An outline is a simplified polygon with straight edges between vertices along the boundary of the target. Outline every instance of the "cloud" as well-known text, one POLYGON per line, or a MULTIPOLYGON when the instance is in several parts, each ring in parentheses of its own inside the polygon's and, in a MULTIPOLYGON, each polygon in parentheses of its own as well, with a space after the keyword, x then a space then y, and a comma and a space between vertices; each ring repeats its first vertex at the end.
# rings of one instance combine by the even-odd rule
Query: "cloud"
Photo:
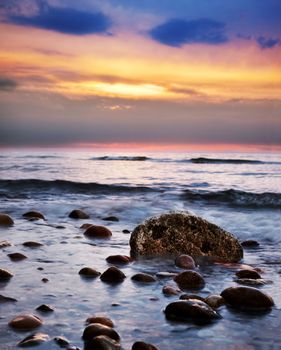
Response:
POLYGON ((38 9, 38 13, 32 15, 14 14, 10 13, 7 17, 6 21, 18 25, 35 27, 43 29, 55 31, 66 34, 78 35, 95 34, 103 34, 107 32, 111 25, 111 21, 110 18, 101 12, 92 13, 70 8, 53 7, 46 4, 38 9))
POLYGON ((0 91, 11 91, 15 90, 18 84, 17 83, 17 82, 11 79, 7 78, 0 77, 0 91))
POLYGON ((160 25, 155 27, 149 31, 149 35, 155 40, 163 44, 170 46, 176 47, 180 47, 185 44, 201 43, 214 45, 221 44, 225 43, 229 41, 225 31, 225 24, 211 19, 205 19, 189 20, 179 19, 172 19, 160 25))
POLYGON ((274 48, 276 46, 281 45, 281 40, 277 38, 267 38, 263 36, 261 36, 256 39, 256 40, 261 49, 267 49, 274 48))

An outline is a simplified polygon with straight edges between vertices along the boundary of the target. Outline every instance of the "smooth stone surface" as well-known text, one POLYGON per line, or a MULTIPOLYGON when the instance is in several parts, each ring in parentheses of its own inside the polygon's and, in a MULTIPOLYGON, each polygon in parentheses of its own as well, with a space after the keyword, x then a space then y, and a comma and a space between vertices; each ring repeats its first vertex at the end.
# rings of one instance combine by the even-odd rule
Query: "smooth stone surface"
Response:
POLYGON ((249 309, 266 309, 271 308, 274 304, 273 300, 270 296, 263 292, 255 288, 242 286, 237 287, 230 287, 224 290, 220 295, 225 299, 226 303, 236 308, 249 309))
POLYGON ((83 211, 79 209, 74 209, 76 210, 71 211, 68 216, 71 218, 76 219, 88 219, 89 217, 89 215, 83 211))
POLYGON ((195 294, 185 294, 181 295, 179 299, 182 300, 187 300, 194 299, 199 300, 205 302, 205 298, 195 294))
POLYGON ((100 316, 94 316, 87 318, 86 323, 88 324, 97 323, 105 325, 109 327, 114 328, 114 324, 112 320, 106 317, 100 316))
POLYGON ((219 295, 209 295, 205 300, 206 304, 213 308, 218 308, 226 303, 223 297, 219 295))
POLYGON ((31 335, 30 335, 25 338, 16 345, 19 347, 31 347, 39 345, 49 340, 50 339, 48 335, 43 333, 36 333, 31 335))
POLYGON ((125 234, 129 234, 131 232, 129 230, 125 229, 121 231, 125 234))
POLYGON ((119 219, 115 216, 107 216, 109 217, 104 217, 102 220, 106 221, 119 222, 119 219))
POLYGON ((130 278, 134 281, 146 283, 151 283, 156 281, 156 278, 154 276, 144 273, 138 273, 134 275, 130 278))
POLYGON ((13 277, 13 273, 5 269, 1 269, 0 267, 0 281, 3 281, 8 280, 13 277))
POLYGON ((99 238, 97 239, 109 238, 112 236, 112 232, 107 228, 103 226, 93 225, 91 225, 84 233, 85 236, 89 238, 99 238))
POLYGON ((0 295, 0 304, 2 303, 13 302, 17 302, 17 299, 9 297, 3 296, 5 295, 0 295))
POLYGON ((167 318, 172 320, 185 321, 205 322, 209 322, 215 319, 220 318, 220 315, 204 302, 199 300, 193 299, 189 299, 191 300, 179 301, 173 302, 168 305, 164 311, 167 318))
POLYGON ((35 241, 27 241, 23 243, 23 246, 31 248, 37 248, 43 246, 43 244, 35 241))
POLYGON ((174 280, 178 285, 181 289, 187 289, 192 288, 190 289, 197 288, 203 288, 205 284, 205 282, 203 278, 198 272, 190 270, 189 270, 182 272, 174 277, 174 280))
POLYGON ((9 326, 15 329, 28 331, 37 328, 43 324, 43 321, 38 317, 34 315, 29 314, 25 314, 23 315, 19 315, 14 318, 9 322, 9 326))
POLYGON ((44 283, 48 283, 49 281, 49 279, 47 278, 43 278, 40 280, 44 283))
POLYGON ((261 277, 260 275, 257 271, 250 269, 252 270, 248 269, 244 269, 240 270, 236 272, 236 276, 240 279, 241 278, 258 279, 262 278, 261 277))
POLYGON ((12 246, 12 245, 9 241, 5 240, 1 241, 0 242, 0 250, 2 248, 6 248, 7 247, 12 246))
POLYGON ((241 243, 242 247, 247 248, 254 248, 259 247, 260 243, 255 240, 246 240, 241 243))
POLYGON ((100 277, 100 278, 103 282, 112 283, 121 283, 126 277, 124 273, 121 270, 114 266, 108 268, 105 272, 104 271, 100 277))
POLYGON ((84 329, 83 335, 82 337, 84 341, 88 341, 100 335, 104 335, 114 340, 119 342, 120 341, 120 337, 118 333, 111 327, 98 323, 93 323, 89 325, 84 329))
POLYGON ((195 269, 196 266, 195 263, 194 259, 190 256, 185 254, 180 254, 175 260, 175 265, 178 267, 185 269, 195 269))
POLYGON ((163 286, 162 291, 165 296, 168 296, 177 295, 181 292, 180 290, 168 285, 164 285, 166 286, 163 286))
POLYGON ((41 219, 45 220, 45 218, 43 214, 39 212, 35 211, 31 211, 24 213, 22 216, 27 219, 35 219, 33 218, 41 219))
POLYGON ((135 342, 132 346, 131 350, 158 350, 154 345, 147 343, 146 343, 142 341, 138 341, 136 342, 135 342))
POLYGON ((61 347, 65 348, 66 347, 71 343, 64 337, 62 336, 58 336, 54 338, 55 343, 61 347))
POLYGON ((49 305, 45 304, 43 304, 39 306, 35 309, 38 311, 43 312, 53 312, 54 310, 54 308, 49 305))
POLYGON ((193 256, 206 256, 214 258, 220 261, 232 262, 236 262, 242 259, 243 255, 243 249, 236 237, 230 233, 204 219, 187 212, 173 212, 150 218, 136 227, 132 233, 130 239, 131 254, 134 256, 153 256, 187 254, 193 256))
POLYGON ((20 253, 16 252, 18 253, 11 253, 6 255, 10 258, 10 260, 15 262, 25 260, 23 259, 27 259, 27 256, 23 255, 25 254, 20 253))
POLYGON ((100 336, 96 336, 89 341, 85 342, 84 350, 121 350, 121 347, 118 341, 114 340, 111 338, 105 335, 98 335, 100 336))
POLYGON ((95 278, 101 275, 101 273, 94 269, 90 267, 86 267, 82 268, 79 272, 79 276, 80 275, 84 277, 91 278, 95 278))
POLYGON ((129 256, 123 255, 110 255, 112 256, 108 256, 106 259, 107 262, 113 264, 127 264, 131 262, 132 260, 129 256))
POLYGON ((8 214, 0 213, 0 226, 7 227, 14 225, 14 221, 13 220, 8 214))
POLYGON ((81 229, 87 229, 93 225, 94 224, 87 223, 85 223, 81 225, 80 228, 81 229))
POLYGON ((240 279, 235 279, 234 281, 239 284, 244 285, 258 287, 258 286, 262 286, 264 285, 273 283, 274 282, 262 279, 258 279, 242 278, 238 278, 240 279))

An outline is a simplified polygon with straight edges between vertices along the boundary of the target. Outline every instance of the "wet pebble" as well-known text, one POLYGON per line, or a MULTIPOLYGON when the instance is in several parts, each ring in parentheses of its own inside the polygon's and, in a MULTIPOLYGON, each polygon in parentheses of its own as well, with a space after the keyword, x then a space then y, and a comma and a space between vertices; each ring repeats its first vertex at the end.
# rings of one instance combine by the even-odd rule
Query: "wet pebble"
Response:
POLYGON ((236 276, 239 278, 244 278, 255 279, 259 279, 261 278, 260 274, 256 271, 251 269, 244 269, 240 270, 236 272, 236 276))
POLYGON ((43 214, 39 212, 35 211, 31 211, 24 213, 22 216, 26 219, 41 219, 45 220, 45 218, 43 214))
POLYGON ((254 248, 259 247, 260 243, 255 240, 246 240, 242 242, 241 245, 245 248, 254 248))
POLYGON ((206 304, 207 304, 211 307, 216 309, 225 304, 225 302, 222 296, 218 295, 209 295, 205 300, 206 304))
POLYGON ((49 281, 49 279, 47 278, 43 278, 40 280, 44 283, 48 283, 49 281))
POLYGON ((89 341, 96 337, 100 335, 104 335, 114 340, 119 342, 120 341, 120 337, 118 333, 111 327, 98 323, 93 323, 86 326, 85 330, 84 328, 83 336, 82 337, 84 341, 89 341))
POLYGON ((21 261, 25 259, 27 259, 27 255, 26 257, 24 254, 16 252, 17 253, 11 253, 6 255, 11 259, 9 260, 16 262, 21 261))
POLYGON ((0 304, 2 303, 13 302, 17 302, 17 299, 9 297, 3 296, 5 295, 0 295, 0 304))
POLYGON ((38 311, 43 312, 47 312, 45 313, 49 312, 53 312, 54 310, 54 308, 49 305, 45 304, 43 304, 39 306, 35 309, 38 311))
POLYGON ((71 218, 76 219, 88 219, 89 217, 89 215, 83 211, 79 209, 74 209, 76 210, 71 211, 68 216, 71 218))
POLYGON ((163 286, 162 291, 165 296, 168 296, 177 295, 181 292, 180 290, 168 285, 164 285, 166 286, 163 286))
POLYGON ((194 299, 198 300, 203 301, 205 302, 205 298, 195 294, 183 294, 180 296, 180 300, 187 300, 194 299))
POLYGON ((100 278, 103 282, 112 283, 121 283, 126 277, 124 273, 121 270, 114 266, 108 268, 105 272, 104 271, 100 277, 100 278))
POLYGON ((164 311, 167 318, 172 320, 185 321, 203 322, 202 323, 213 321, 212 320, 220 318, 220 315, 204 302, 199 300, 191 299, 190 300, 180 301, 173 302, 168 305, 164 311))
POLYGON ((49 340, 50 339, 48 335, 43 333, 36 333, 31 335, 30 335, 25 338, 16 345, 19 347, 31 347, 39 345, 49 340))
POLYGON ((54 338, 55 343, 59 346, 63 348, 67 347, 70 343, 65 337, 61 336, 58 336, 54 338))
POLYGON ((136 341, 132 346, 131 350, 158 350, 154 345, 147 343, 146 343, 142 341, 136 341))
POLYGON ((104 217, 102 220, 106 221, 119 222, 119 218, 118 218, 115 216, 107 216, 109 217, 104 217))
POLYGON ((181 289, 198 288, 203 288, 205 284, 205 282, 202 276, 198 272, 190 270, 188 270, 181 273, 174 277, 174 280, 178 285, 181 289))
POLYGON ((185 269, 195 269, 196 266, 195 263, 194 259, 190 256, 185 254, 180 254, 175 260, 175 265, 178 267, 185 269))
POLYGON ((0 213, 0 226, 4 226, 8 227, 14 225, 14 221, 13 220, 8 214, 0 213))
POLYGON ((98 335, 93 338, 85 343, 84 350, 121 350, 121 347, 119 342, 106 335, 98 335))
POLYGON ((13 277, 13 273, 5 269, 1 269, 0 267, 0 281, 5 281, 11 279, 13 277))
POLYGON ((32 330, 36 328, 37 328, 43 324, 43 321, 38 317, 34 315, 30 314, 25 314, 23 315, 19 315, 15 317, 9 322, 9 326, 15 329, 26 331, 32 330))
POLYGON ((129 230, 125 229, 121 231, 125 234, 129 234, 131 232, 129 230))
POLYGON ((106 259, 107 262, 113 264, 127 264, 131 262, 132 261, 130 257, 125 255, 110 255, 112 256, 108 256, 106 259))
POLYGON ((266 309, 271 308, 274 304, 273 300, 270 296, 263 292, 255 288, 251 287, 240 286, 238 287, 230 287, 224 290, 220 295, 225 299, 226 303, 236 308, 249 309, 266 309))
POLYGON ((35 241, 27 241, 23 243, 23 246, 30 248, 35 248, 43 246, 43 244, 35 241))
POLYGON ((134 275, 130 278, 134 281, 146 283, 151 283, 156 281, 156 278, 153 276, 149 274, 143 273, 138 273, 134 275))
POLYGON ((100 316, 94 316, 87 318, 86 323, 89 324, 97 323, 105 325, 109 327, 114 328, 114 324, 112 320, 106 317, 100 316))
POLYGON ((112 232, 107 228, 103 226, 93 225, 91 225, 84 233, 85 236, 89 238, 98 238, 100 239, 105 238, 109 238, 112 236, 112 232))
POLYGON ((91 278, 95 278, 101 275, 101 273, 94 269, 90 267, 86 267, 82 268, 79 272, 79 276, 80 275, 84 277, 91 278))

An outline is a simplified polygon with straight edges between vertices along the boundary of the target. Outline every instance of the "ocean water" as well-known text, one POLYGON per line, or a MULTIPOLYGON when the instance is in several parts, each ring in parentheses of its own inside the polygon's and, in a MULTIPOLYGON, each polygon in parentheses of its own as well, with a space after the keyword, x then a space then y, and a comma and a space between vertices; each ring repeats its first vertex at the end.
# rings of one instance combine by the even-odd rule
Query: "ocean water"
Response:
MULTIPOLYGON (((10 269, 16 275, 7 283, 0 282, 0 294, 16 298, 19 302, 0 304, 0 350, 16 349, 16 343, 30 333, 15 332, 6 325, 12 317, 21 313, 35 313, 45 320, 40 332, 48 333, 51 338, 61 335, 66 336, 72 344, 83 349, 81 337, 87 317, 95 314, 108 316, 114 321, 116 330, 121 336, 123 348, 129 350, 134 341, 141 340, 152 343, 161 350, 202 349, 280 349, 281 305, 281 155, 276 153, 150 153, 62 151, 1 151, 0 156, 0 212, 10 213, 16 224, 7 229, 0 228, 0 241, 8 239, 13 245, 0 250, 0 268, 10 269), (276 306, 267 314, 250 314, 234 311, 226 307, 219 308, 222 319, 208 326, 200 326, 189 323, 173 323, 165 319, 163 311, 168 303, 177 300, 177 296, 167 298, 162 293, 162 286, 175 284, 171 279, 159 279, 152 285, 145 286, 134 283, 130 278, 135 272, 148 272, 154 274, 160 271, 179 272, 173 261, 168 259, 141 259, 121 268, 128 278, 118 286, 109 286, 98 279, 86 280, 81 278, 77 272, 84 266, 90 266, 102 272, 109 266, 105 259, 108 255, 130 253, 129 242, 130 234, 123 234, 124 229, 131 231, 143 220, 154 215, 174 210, 189 211, 205 218, 234 234, 241 240, 254 239, 260 242, 260 248, 245 250, 242 263, 263 269, 263 278, 272 282, 259 288, 272 296, 276 306), (85 222, 108 226, 113 233, 112 239, 104 241, 92 241, 85 238, 80 226, 85 222), (34 209, 43 213, 47 221, 25 221, 21 214, 34 209), (67 216, 72 209, 84 209, 90 216, 90 220, 73 220, 67 216), (55 312, 45 315, 33 310, 42 303, 53 305, 55 312), (11 262, 7 254, 20 251, 29 258, 17 263, 11 262), (38 241, 44 244, 40 249, 32 249, 22 246, 23 241, 38 241), (104 222, 103 218, 111 215, 118 216, 119 222, 104 222), (44 277, 49 279, 49 283, 41 283, 44 277)), ((233 277, 239 266, 210 265, 198 267, 198 271, 205 277, 206 285, 198 294, 204 296, 214 293, 219 294, 225 288, 236 284, 233 277)), ((55 342, 51 341, 37 349, 59 349, 55 342)))

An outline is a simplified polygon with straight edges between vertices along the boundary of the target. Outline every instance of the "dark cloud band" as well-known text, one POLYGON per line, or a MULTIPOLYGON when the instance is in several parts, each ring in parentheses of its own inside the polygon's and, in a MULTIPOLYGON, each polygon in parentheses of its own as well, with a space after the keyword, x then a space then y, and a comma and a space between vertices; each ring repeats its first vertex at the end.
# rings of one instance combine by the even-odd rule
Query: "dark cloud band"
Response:
POLYGON ((11 79, 7 78, 0 77, 0 91, 11 91, 15 90, 18 84, 17 83, 17 82, 11 79))

